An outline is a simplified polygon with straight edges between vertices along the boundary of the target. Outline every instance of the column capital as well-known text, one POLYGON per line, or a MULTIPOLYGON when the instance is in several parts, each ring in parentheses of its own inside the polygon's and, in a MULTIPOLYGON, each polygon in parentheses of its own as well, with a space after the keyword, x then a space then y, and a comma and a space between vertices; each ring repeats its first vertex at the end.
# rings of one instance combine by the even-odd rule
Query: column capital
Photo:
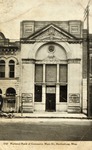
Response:
POLYGON ((77 59, 68 59, 68 64, 80 64, 81 59, 79 58, 75 58, 77 59))
POLYGON ((45 83, 45 64, 43 64, 43 83, 45 83))
POLYGON ((59 64, 57 64, 57 83, 59 83, 59 64))

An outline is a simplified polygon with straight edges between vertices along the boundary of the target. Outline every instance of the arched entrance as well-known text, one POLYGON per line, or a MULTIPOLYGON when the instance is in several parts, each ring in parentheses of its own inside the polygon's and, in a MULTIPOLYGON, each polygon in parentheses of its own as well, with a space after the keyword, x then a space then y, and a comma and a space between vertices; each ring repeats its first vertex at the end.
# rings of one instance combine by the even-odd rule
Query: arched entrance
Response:
POLYGON ((8 110, 10 111, 14 111, 15 109, 15 105, 16 97, 16 93, 15 89, 10 87, 10 88, 7 89, 6 92, 7 106, 8 110))
POLYGON ((66 110, 67 108, 67 57, 66 52, 62 46, 55 43, 47 43, 39 48, 36 54, 35 71, 35 100, 34 98, 35 106, 35 111, 37 107, 38 110, 41 110, 41 108, 46 111, 68 111, 66 110), (64 108, 63 106, 64 104, 64 108))

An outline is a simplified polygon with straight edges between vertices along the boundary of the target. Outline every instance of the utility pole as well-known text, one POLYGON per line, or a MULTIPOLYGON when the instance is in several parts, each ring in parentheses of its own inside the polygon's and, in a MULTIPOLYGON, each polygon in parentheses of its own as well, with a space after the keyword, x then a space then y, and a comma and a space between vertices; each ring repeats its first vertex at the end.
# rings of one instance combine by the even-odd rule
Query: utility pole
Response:
POLYGON ((90 42, 89 39, 89 5, 87 5, 87 116, 90 117, 91 116, 91 112, 90 107, 91 109, 90 104, 91 106, 90 97, 90 78, 89 74, 90 70, 90 55, 89 42, 90 42))
POLYGON ((90 68, 90 50, 89 43, 90 45, 89 41, 90 43, 89 34, 89 2, 85 10, 85 20, 87 20, 87 36, 86 40, 87 44, 87 116, 90 117, 91 115, 91 107, 90 94, 90 74, 89 76, 90 68))

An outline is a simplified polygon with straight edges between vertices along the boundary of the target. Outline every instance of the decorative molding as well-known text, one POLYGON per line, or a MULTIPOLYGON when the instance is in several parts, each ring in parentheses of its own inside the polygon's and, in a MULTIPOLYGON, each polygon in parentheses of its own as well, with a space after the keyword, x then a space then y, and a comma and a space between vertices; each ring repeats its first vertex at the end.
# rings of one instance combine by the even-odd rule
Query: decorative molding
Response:
POLYGON ((22 45, 23 44, 34 44, 36 41, 37 43, 44 42, 52 42, 50 41, 57 42, 68 42, 70 44, 80 44, 84 41, 81 39, 70 39, 57 37, 56 36, 52 39, 54 40, 50 40, 49 36, 48 36, 46 37, 45 37, 41 39, 34 39, 22 40, 20 41, 22 45))
POLYGON ((71 63, 75 64, 78 63, 76 64, 80 64, 81 59, 77 58, 79 59, 76 58, 74 59, 68 59, 68 64, 73 64, 71 63))
POLYGON ((71 113, 81 113, 81 107, 79 106, 68 106, 68 110, 67 111, 71 113))
POLYGON ((22 64, 34 64, 35 63, 35 59, 22 59, 22 64))
POLYGON ((13 46, 13 48, 7 47, 8 48, 4 47, 6 48, 2 47, 4 48, 0 47, 0 55, 16 55, 16 53, 20 50, 18 48, 14 48, 13 46))
POLYGON ((63 85, 64 86, 68 84, 67 82, 36 82, 33 84, 38 85, 45 85, 43 86, 50 85, 59 85, 59 86, 63 85))
POLYGON ((52 27, 40 35, 34 38, 33 40, 37 41, 38 43, 38 41, 41 42, 45 40, 51 41, 56 40, 60 40, 58 41, 64 40, 68 40, 69 38, 65 36, 61 33, 58 32, 60 31, 57 31, 53 28, 52 27))
POLYGON ((49 45, 48 49, 48 53, 54 53, 55 51, 55 46, 53 45, 49 45))
POLYGON ((41 60, 36 60, 35 64, 67 64, 67 61, 65 60, 59 60, 57 59, 56 61, 54 60, 49 61, 51 60, 47 57, 49 59, 41 60))
POLYGON ((72 43, 80 43, 80 39, 75 37, 75 36, 66 31, 59 27, 53 24, 49 24, 51 25, 48 25, 45 27, 36 32, 32 35, 31 35, 27 38, 21 38, 21 43, 29 43, 40 42, 47 41, 45 42, 52 41, 67 42, 72 43))
POLYGON ((70 27, 70 33, 75 34, 75 35, 78 34, 80 35, 81 33, 80 24, 71 24, 70 27))
POLYGON ((43 60, 44 64, 45 62, 48 63, 48 62, 51 63, 56 63, 61 61, 55 57, 53 53, 49 53, 48 57, 43 60))
POLYGON ((51 41, 54 39, 55 34, 55 30, 52 26, 49 30, 49 33, 48 34, 51 41))

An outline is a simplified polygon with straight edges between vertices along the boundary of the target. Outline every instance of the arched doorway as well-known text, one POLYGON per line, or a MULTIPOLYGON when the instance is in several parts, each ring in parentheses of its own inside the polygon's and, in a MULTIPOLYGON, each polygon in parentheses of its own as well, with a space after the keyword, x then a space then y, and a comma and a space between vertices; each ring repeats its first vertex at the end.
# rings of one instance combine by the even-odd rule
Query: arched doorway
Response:
POLYGON ((10 88, 7 89, 6 92, 7 106, 8 110, 10 111, 14 111, 15 109, 15 105, 16 97, 16 93, 15 89, 10 87, 10 88))

